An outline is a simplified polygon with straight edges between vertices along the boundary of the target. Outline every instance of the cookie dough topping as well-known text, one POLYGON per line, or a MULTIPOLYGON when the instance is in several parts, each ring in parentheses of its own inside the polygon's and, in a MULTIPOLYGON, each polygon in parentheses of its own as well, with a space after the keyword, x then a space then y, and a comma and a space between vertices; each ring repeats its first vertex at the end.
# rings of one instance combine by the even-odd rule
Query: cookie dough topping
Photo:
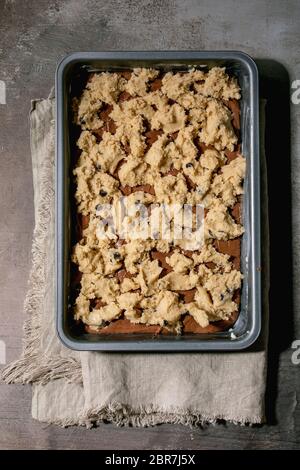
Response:
MULTIPOLYGON (((216 321, 227 319, 238 309, 236 295, 241 286, 242 276, 234 255, 221 249, 226 243, 237 242, 244 231, 242 224, 234 215, 234 208, 243 192, 243 183, 247 163, 238 150, 238 101, 241 94, 236 79, 229 76, 224 68, 215 67, 210 70, 195 69, 185 72, 169 72, 162 74, 159 70, 139 68, 131 72, 99 73, 92 74, 81 96, 74 100, 74 121, 82 129, 77 144, 80 154, 73 172, 76 183, 75 196, 82 233, 74 247, 72 259, 81 275, 80 293, 75 302, 75 318, 94 328, 104 328, 111 322, 124 318, 135 324, 158 325, 177 333, 181 331, 183 318, 189 315, 203 328, 216 321), (112 216, 104 206, 109 203, 115 208, 123 196, 133 208, 143 204, 149 216, 156 214, 162 204, 201 204, 205 206, 204 245, 200 247, 194 240, 174 240, 157 237, 142 238, 120 237, 112 227, 99 224, 110 220, 112 216)), ((135 224, 135 215, 127 216, 127 223, 135 224)), ((170 219, 172 228, 176 227, 175 216, 172 212, 170 219)))

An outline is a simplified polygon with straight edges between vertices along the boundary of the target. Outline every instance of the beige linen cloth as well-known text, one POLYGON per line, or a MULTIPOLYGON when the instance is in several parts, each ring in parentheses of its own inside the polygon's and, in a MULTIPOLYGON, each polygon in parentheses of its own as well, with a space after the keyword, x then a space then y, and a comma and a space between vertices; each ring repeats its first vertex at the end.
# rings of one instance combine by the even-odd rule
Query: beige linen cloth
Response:
MULTIPOLYGON (((3 370, 2 377, 8 383, 33 383, 32 417, 40 421, 62 425, 87 425, 98 424, 103 420, 121 424, 143 426, 165 423, 197 424, 203 422, 215 422, 220 419, 236 423, 260 423, 264 421, 264 401, 266 377, 267 305, 267 262, 264 263, 264 320, 263 333, 256 346, 246 352, 224 353, 117 353, 77 352, 65 348, 57 337, 55 328, 54 279, 54 163, 55 159, 54 140, 55 117, 54 112, 54 97, 50 95, 49 99, 33 101, 30 115, 35 217, 35 226, 32 252, 33 259, 25 308, 27 318, 25 324, 24 351, 21 358, 3 370)), ((266 194, 266 185, 264 181, 263 207, 262 220, 267 221, 266 194)), ((265 225, 263 234, 265 253, 269 252, 265 225)), ((262 157, 262 176, 265 181, 265 161, 262 157)))

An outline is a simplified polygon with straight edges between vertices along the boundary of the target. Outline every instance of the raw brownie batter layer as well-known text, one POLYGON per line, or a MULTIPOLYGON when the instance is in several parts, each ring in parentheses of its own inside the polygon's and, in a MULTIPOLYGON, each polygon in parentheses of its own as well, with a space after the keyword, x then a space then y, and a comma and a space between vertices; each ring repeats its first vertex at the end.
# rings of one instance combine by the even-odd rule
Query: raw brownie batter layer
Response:
POLYGON ((92 74, 83 93, 74 103, 75 122, 81 129, 78 145, 80 154, 75 166, 77 217, 77 241, 73 253, 73 287, 79 290, 74 305, 75 320, 84 322, 87 331, 103 334, 120 333, 141 333, 158 334, 215 332, 229 328, 237 318, 242 275, 240 271, 240 239, 244 230, 241 224, 241 203, 242 187, 245 170, 245 158, 240 154, 239 139, 239 88, 235 79, 227 75, 224 69, 214 68, 207 72, 192 69, 188 72, 166 73, 151 69, 138 69, 117 73, 92 74), (116 204, 123 195, 132 204, 143 203, 149 210, 152 203, 167 204, 178 203, 201 204, 205 207, 204 244, 199 251, 189 240, 140 239, 99 237, 98 226, 100 218, 108 217, 98 208, 105 203, 116 204))

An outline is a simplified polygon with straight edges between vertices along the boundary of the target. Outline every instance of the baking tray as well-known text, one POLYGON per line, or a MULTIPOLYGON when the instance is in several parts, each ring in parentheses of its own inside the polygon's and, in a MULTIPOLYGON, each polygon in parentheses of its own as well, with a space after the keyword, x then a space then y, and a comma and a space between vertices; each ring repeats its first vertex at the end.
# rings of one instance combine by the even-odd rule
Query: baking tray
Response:
POLYGON ((159 52, 79 52, 68 55, 59 63, 56 73, 56 288, 57 332, 65 346, 78 350, 101 351, 199 351, 222 350, 235 351, 247 348, 258 338, 261 326, 261 292, 260 217, 260 190, 258 72, 254 62, 246 53, 235 51, 161 51, 159 52), (191 66, 200 67, 225 66, 228 73, 236 76, 242 91, 241 108, 241 129, 242 151, 247 160, 247 167, 244 185, 245 192, 243 202, 243 221, 245 232, 242 238, 241 253, 241 269, 244 276, 241 294, 240 313, 236 322, 230 330, 221 332, 201 334, 185 334, 181 336, 154 336, 147 334, 114 334, 108 336, 85 333, 73 320, 68 308, 69 300, 71 234, 70 227, 70 168, 72 139, 70 134, 71 124, 71 97, 78 87, 81 76, 93 71, 112 71, 140 67, 152 67, 165 70, 188 70, 191 66))

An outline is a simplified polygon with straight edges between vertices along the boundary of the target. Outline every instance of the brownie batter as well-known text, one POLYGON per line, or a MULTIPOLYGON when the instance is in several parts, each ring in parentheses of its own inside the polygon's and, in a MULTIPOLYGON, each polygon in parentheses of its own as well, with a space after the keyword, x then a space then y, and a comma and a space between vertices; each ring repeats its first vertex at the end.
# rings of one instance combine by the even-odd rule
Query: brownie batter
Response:
MULTIPOLYGON (((211 106, 211 112, 215 111, 223 100, 223 107, 219 109, 225 120, 227 111, 231 116, 232 130, 225 129, 221 132, 223 120, 215 120, 219 130, 214 131, 214 144, 210 143, 211 135, 210 129, 215 125, 215 121, 203 123, 202 140, 201 136, 194 139, 195 153, 193 157, 197 162, 208 151, 214 151, 226 145, 222 151, 227 164, 240 158, 240 144, 238 140, 240 125, 240 110, 238 98, 229 98, 231 85, 233 90, 232 95, 236 96, 238 92, 234 84, 223 85, 223 90, 203 88, 203 79, 194 86, 204 94, 213 92, 214 101, 209 101, 207 107, 211 106)), ((113 74, 125 80, 129 85, 115 97, 112 90, 103 98, 108 101, 98 112, 98 121, 90 116, 89 131, 95 138, 97 143, 101 143, 107 134, 115 135, 118 128, 118 122, 113 120, 111 116, 114 112, 114 103, 121 104, 135 99, 135 86, 139 91, 137 96, 145 96, 149 92, 159 93, 163 86, 167 87, 166 75, 160 73, 158 77, 150 76, 148 82, 141 80, 139 74, 133 75, 132 71, 123 71, 113 74), (100 126, 93 125, 99 121, 100 126)), ((167 106, 173 106, 174 114, 169 121, 165 121, 165 114, 159 115, 157 105, 152 102, 152 107, 157 116, 157 129, 151 129, 147 123, 143 133, 142 150, 145 154, 164 138, 169 142, 177 142, 179 132, 176 128, 178 124, 180 130, 186 121, 186 113, 181 114, 181 104, 191 96, 185 97, 180 95, 168 99, 167 106), (178 112, 174 109, 174 105, 180 101, 178 112)), ((153 325, 134 323, 121 312, 117 317, 107 321, 103 320, 98 326, 86 324, 85 328, 87 332, 101 334, 129 333, 140 334, 148 333, 152 335, 178 333, 178 328, 164 320, 163 325, 153 325)), ((199 324, 187 309, 181 313, 182 333, 190 334, 209 333, 226 330, 232 326, 237 319, 240 300, 239 295, 239 287, 234 292, 232 299, 235 303, 237 308, 224 319, 210 322, 205 326, 199 324)), ((213 246, 220 254, 227 255, 235 270, 240 270, 240 251, 241 235, 233 239, 225 240, 213 240, 213 246)), ((175 247, 164 252, 153 248, 150 253, 151 260, 156 261, 161 269, 158 279, 162 279, 175 271, 166 260, 175 252, 175 247)), ((128 291, 140 294, 139 285, 135 286, 135 274, 131 272, 121 262, 121 267, 111 274, 118 285, 128 285, 128 291)), ((196 190, 198 181, 195 171, 188 174, 180 168, 171 167, 165 170, 164 175, 176 178, 180 175, 184 180, 189 191, 196 190)), ((126 196, 141 192, 155 197, 158 192, 154 184, 136 184, 138 185, 121 184, 119 188, 122 194, 126 196)), ((120 181, 119 172, 125 163, 132 150, 130 142, 123 139, 120 149, 121 155, 112 174, 115 179, 120 181)), ((84 210, 76 214, 76 241, 80 243, 90 222, 90 217, 84 210)), ((182 305, 194 305, 197 288, 174 291, 182 305)), ((234 223, 241 224, 241 211, 242 203, 241 196, 237 196, 236 201, 229 211, 234 223)), ((89 308, 90 312, 104 307, 108 304, 100 298, 95 297, 89 301, 89 308)), ((78 288, 78 284, 81 280, 82 273, 76 268, 71 271, 71 289, 78 288)), ((194 254, 201 252, 190 251, 180 247, 176 247, 176 252, 192 259, 194 254)), ((202 265, 213 271, 217 265, 210 260, 202 265)), ((142 310, 138 302, 135 307, 135 315, 140 315, 142 310)), ((173 76, 169 77, 172 86, 179 86, 173 76)), ((121 247, 127 244, 125 240, 119 240, 116 245, 121 247)), ((82 124, 80 117, 78 122, 84 131, 88 119, 82 124)), ((212 160, 207 160, 210 165, 212 160)))

